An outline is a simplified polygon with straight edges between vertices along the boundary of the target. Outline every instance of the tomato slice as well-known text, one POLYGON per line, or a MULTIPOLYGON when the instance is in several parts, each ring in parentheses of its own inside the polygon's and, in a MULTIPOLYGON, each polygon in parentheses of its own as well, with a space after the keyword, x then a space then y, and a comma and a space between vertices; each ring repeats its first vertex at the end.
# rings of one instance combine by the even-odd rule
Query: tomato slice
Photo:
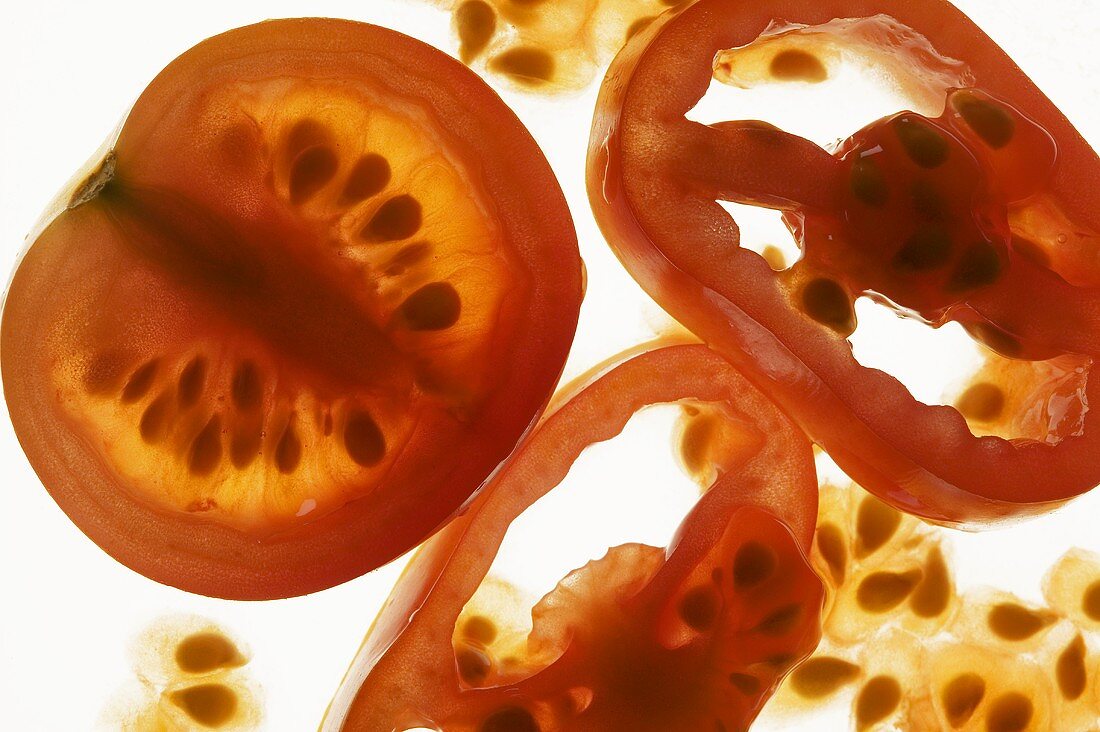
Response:
POLYGON ((676 345, 620 359, 591 373, 534 431, 465 513, 428 541, 414 557, 374 625, 322 723, 322 730, 437 729, 489 732, 504 730, 648 730, 747 729, 784 675, 812 651, 819 640, 823 587, 807 561, 817 511, 817 481, 810 444, 791 422, 719 356, 702 345, 676 345), (635 544, 622 545, 567 577, 532 610, 534 629, 505 653, 495 642, 499 634, 495 618, 461 616, 489 570, 510 522, 563 479, 586 446, 616 436, 634 412, 652 403, 682 400, 720 405, 742 439, 723 474, 694 506, 667 550, 635 544))
POLYGON ((393 31, 350 22, 312 19, 269 22, 228 32, 198 45, 168 66, 138 99, 110 152, 51 217, 18 266, 3 310, 3 387, 19 440, 46 488, 79 528, 117 559, 150 578, 194 592, 233 598, 274 598, 323 589, 371 570, 417 544, 458 509, 507 455, 544 407, 560 373, 576 326, 583 285, 575 234, 562 193, 539 149, 516 117, 476 75, 436 50, 393 31))
POLYGON ((745 3, 737 0, 700 0, 677 13, 667 13, 626 46, 604 80, 590 142, 588 177, 590 201, 608 241, 631 273, 661 305, 764 388, 858 482, 903 511, 944 523, 985 524, 1048 510, 1100 483, 1100 414, 1086 407, 1100 397, 1100 379, 1084 377, 1100 349, 1100 300, 1095 253, 1100 234, 1097 156, 1059 111, 982 31, 947 2, 862 0, 745 3), (935 326, 954 319, 992 350, 1016 359, 1070 358, 1083 384, 1068 395, 1062 383, 1052 383, 1050 427, 1034 440, 975 435, 958 410, 919 404, 895 378, 857 363, 847 338, 856 325, 852 301, 862 294, 935 326), (757 76, 811 83, 828 77, 830 60, 849 50, 871 58, 943 116, 933 119, 909 112, 873 124, 831 152, 756 120, 703 125, 685 118, 715 78, 748 84, 757 76), (739 247, 739 229, 716 199, 782 210, 804 253, 787 271, 775 272, 754 252, 739 247))

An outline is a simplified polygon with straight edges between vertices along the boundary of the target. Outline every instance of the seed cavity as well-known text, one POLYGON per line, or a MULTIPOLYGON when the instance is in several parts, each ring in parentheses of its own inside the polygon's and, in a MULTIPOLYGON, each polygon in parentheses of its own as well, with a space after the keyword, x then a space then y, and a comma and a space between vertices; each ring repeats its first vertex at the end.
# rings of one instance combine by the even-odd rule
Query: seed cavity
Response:
POLYGON ((380 462, 385 453, 385 439, 375 420, 366 411, 356 410, 350 414, 344 429, 344 444, 345 450, 351 459, 361 466, 370 467, 380 462))
POLYGON ((911 201, 913 209, 919 219, 931 222, 943 222, 949 218, 949 210, 946 203, 933 184, 925 180, 918 180, 911 186, 911 201))
POLYGON ((697 410, 695 415, 687 419, 680 436, 679 454, 684 467, 691 476, 706 476, 711 463, 711 457, 710 453, 720 428, 720 420, 716 414, 699 414, 697 410))
POLYGON ((905 243, 892 260, 892 267, 903 272, 923 272, 941 267, 948 262, 952 251, 952 240, 948 232, 939 226, 930 225, 920 227, 905 243))
POLYGON ((730 684, 745 696, 754 697, 759 693, 761 685, 759 680, 755 677, 747 674, 733 672, 729 676, 729 680, 730 684))
POLYGON ((400 194, 389 199, 376 211, 362 233, 364 238, 378 242, 394 241, 408 238, 417 232, 422 224, 422 211, 420 203, 409 194, 400 194))
POLYGON ((170 700, 196 722, 207 727, 217 728, 231 720, 236 712, 239 701, 235 692, 223 684, 206 683, 171 692, 170 700))
POLYGON ((464 621, 462 632, 463 636, 468 639, 482 644, 487 646, 493 642, 497 635, 497 629, 492 620, 481 615, 472 615, 464 621))
POLYGON ((230 443, 230 457, 233 465, 238 469, 244 469, 254 461, 260 453, 262 438, 262 426, 256 422, 250 424, 238 425, 234 431, 230 443))
POLYGON ((938 617, 947 610, 952 591, 949 571, 941 549, 937 546, 930 550, 923 569, 923 578, 910 598, 909 603, 910 608, 916 616, 923 618, 931 618, 938 617))
POLYGON ((1081 634, 1077 634, 1067 647, 1062 651, 1057 660, 1056 667, 1056 675, 1060 692, 1064 698, 1070 701, 1078 699, 1085 692, 1087 685, 1087 672, 1085 664, 1086 648, 1084 640, 1081 634))
POLYGON ((681 617, 688 626, 697 631, 705 631, 712 627, 718 616, 721 604, 721 598, 712 586, 700 586, 691 589, 681 598, 678 610, 681 617))
POLYGON ((219 669, 243 666, 246 660, 231 641, 219 633, 211 632, 202 632, 187 636, 176 647, 175 660, 178 667, 184 672, 194 674, 208 673, 219 669))
POLYGON ((890 572, 882 571, 871 574, 862 581, 857 589, 857 601, 861 608, 870 613, 879 614, 888 612, 896 607, 910 595, 922 578, 922 571, 917 569, 904 572, 890 572))
POLYGON ((999 418, 1003 412, 1005 404, 1005 396, 1003 390, 997 385, 986 382, 970 385, 955 402, 956 409, 967 419, 980 422, 990 422, 999 418))
POLYGON ((204 357, 194 357, 181 371, 177 381, 177 398, 181 407, 186 408, 194 405, 200 397, 205 385, 207 370, 207 363, 204 357))
POLYGON ((375 153, 370 153, 359 158, 348 177, 341 195, 341 203, 348 205, 358 203, 380 193, 390 181, 392 173, 388 160, 384 157, 375 153))
POLYGON ((796 49, 786 49, 778 53, 772 58, 769 69, 770 74, 774 79, 782 81, 798 81, 812 83, 819 83, 824 81, 829 77, 824 65, 818 57, 808 52, 796 49))
POLYGON ((408 296, 398 309, 403 322, 413 331, 433 331, 446 329, 452 326, 458 321, 461 310, 461 302, 458 294, 453 286, 445 282, 433 282, 421 287, 408 296))
POLYGON ((976 674, 972 673, 964 673, 953 678, 942 690, 941 697, 947 719, 950 725, 956 729, 963 727, 971 718, 985 696, 986 686, 984 679, 976 674))
POLYGON ((734 585, 739 590, 749 589, 763 582, 774 574, 777 563, 777 559, 774 551, 769 547, 759 542, 749 541, 739 548, 734 558, 733 571, 734 585))
POLYGON ((336 174, 339 166, 339 161, 335 153, 330 147, 321 145, 308 148, 302 152, 295 158, 291 168, 289 180, 289 192, 290 202, 294 205, 299 205, 310 199, 330 182, 336 174))
POLYGON ((769 614, 758 624, 754 630, 764 635, 776 637, 785 635, 795 628, 802 617, 803 612, 801 604, 794 603, 783 607, 769 614))
POLYGON ((1054 616, 1050 613, 1035 611, 1020 605, 1006 602, 997 604, 990 609, 987 616, 987 623, 992 632, 1003 639, 1011 641, 1018 641, 1025 640, 1033 636, 1054 622, 1054 616))
POLYGON ((121 395, 121 403, 128 404, 138 401, 146 395, 154 382, 159 364, 157 358, 145 363, 134 371, 123 388, 121 395))
POLYGON ((896 118, 892 125, 898 138, 910 159, 922 168, 933 169, 942 165, 949 158, 950 150, 947 140, 942 133, 926 121, 911 115, 896 118))
POLYGON ((846 291, 836 281, 826 278, 818 278, 810 281, 803 288, 801 293, 802 309, 809 317, 846 337, 854 332, 856 325, 855 316, 851 301, 846 291))
POLYGON ((487 677, 492 668, 492 661, 486 652, 469 644, 464 644, 455 652, 457 670, 461 679, 471 684, 479 684, 487 677))
POLYGON ((530 712, 519 706, 508 706, 497 711, 483 721, 478 732, 540 732, 540 727, 530 712))
POLYGON ((862 156, 853 164, 850 184, 853 195, 860 201, 869 206, 880 208, 888 202, 890 194, 890 190, 885 176, 875 161, 868 156, 862 156))
POLYGON ((293 425, 293 420, 287 425, 276 446, 274 457, 277 469, 284 474, 289 474, 294 472, 300 464, 302 455, 302 446, 293 425))
POLYGON ((1022 694, 1017 692, 1009 692, 999 697, 993 701, 987 714, 986 725, 987 732, 1023 732, 1028 726, 1033 715, 1033 706, 1030 700, 1022 694))
POLYGON ((895 678, 885 675, 879 675, 869 680, 860 691, 856 699, 855 710, 857 729, 865 730, 890 716, 899 706, 901 699, 901 688, 899 683, 895 678))
POLYGON ((554 59, 547 51, 532 47, 518 47, 507 50, 493 58, 489 63, 489 67, 492 71, 504 74, 519 82, 530 85, 537 85, 550 81, 553 77, 555 69, 554 59))
POLYGON ((974 289, 995 283, 999 277, 1002 269, 1001 261, 995 246, 988 242, 980 242, 971 246, 964 252, 947 285, 948 292, 961 292, 974 289))
POLYGON ((295 123, 288 134, 285 147, 287 159, 293 160, 309 148, 328 144, 331 136, 328 129, 314 119, 302 119, 295 123))
POLYGON ((461 60, 468 64, 481 54, 487 46, 496 30, 496 15, 492 7, 482 0, 469 0, 460 4, 454 12, 454 19, 460 42, 459 55, 461 60))
POLYGON ((791 678, 792 689, 801 696, 808 699, 821 699, 829 696, 857 678, 860 672, 859 666, 839 658, 822 656, 809 659, 793 671, 791 678))
POLYGON ((819 527, 816 538, 819 553, 826 563, 836 585, 842 585, 846 578, 846 573, 848 554, 842 531, 834 524, 826 522, 819 527))
POLYGON ((221 432, 221 421, 219 415, 214 415, 193 440, 190 449, 188 460, 188 469, 194 476, 206 476, 213 472, 220 462, 222 454, 222 450, 220 438, 221 432))
POLYGON ((251 361, 246 360, 239 364, 233 376, 231 387, 231 396, 234 404, 242 411, 250 411, 259 407, 262 401, 263 391, 260 374, 255 364, 251 361))
POLYGON ((1100 579, 1090 584, 1086 589, 1082 597, 1082 609, 1086 616, 1092 620, 1096 621, 1100 621, 1100 579))
POLYGON ((171 397, 166 393, 160 395, 145 408, 139 423, 139 431, 143 441, 149 444, 154 444, 159 442, 166 436, 171 405, 171 397))
POLYGON ((857 553, 862 557, 868 556, 878 550, 894 536, 900 526, 902 517, 900 512, 873 496, 868 495, 861 502, 857 512, 856 530, 858 542, 858 548, 857 553))
POLYGON ((987 144, 994 149, 1002 149, 1011 142, 1015 134, 1016 122, 1012 115, 1003 107, 970 94, 961 93, 954 96, 953 104, 955 108, 973 131, 987 144))

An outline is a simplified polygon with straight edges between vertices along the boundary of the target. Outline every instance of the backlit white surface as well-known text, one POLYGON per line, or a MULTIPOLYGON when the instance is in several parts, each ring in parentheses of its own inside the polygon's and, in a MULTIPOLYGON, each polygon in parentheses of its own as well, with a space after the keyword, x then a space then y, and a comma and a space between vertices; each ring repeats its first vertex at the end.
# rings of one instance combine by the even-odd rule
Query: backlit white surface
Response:
MULTIPOLYGON (((162 614, 185 612, 206 615, 244 639, 253 651, 252 675, 265 690, 266 729, 293 732, 315 728, 362 636, 400 571, 401 561, 345 585, 309 597, 269 603, 234 603, 192 596, 145 580, 105 556, 68 521, 42 488, 18 446, 4 410, 0 430, 0 729, 68 732, 92 729, 109 697, 131 677, 126 647, 145 625, 162 614)), ((149 80, 175 56, 211 34, 266 18, 311 15, 345 17, 389 26, 452 51, 448 16, 429 5, 391 0, 282 0, 178 3, 41 1, 7 6, 0 32, 0 277, 6 278, 40 212, 69 177, 102 142, 149 80)), ((540 546, 525 563, 536 586, 602 552, 588 547, 631 539, 658 542, 690 500, 687 482, 678 478, 666 434, 673 415, 655 411, 633 421, 624 439, 587 454, 561 491, 563 498, 539 506, 540 546)), ((553 101, 501 91, 544 148, 569 198, 588 272, 588 295, 566 376, 575 375, 617 351, 649 338, 667 322, 618 264, 603 241, 589 211, 584 186, 584 154, 596 89, 553 101)), ((1095 51, 1100 15, 1091 0, 959 0, 962 7, 999 42, 1094 144, 1100 143, 1100 61, 1095 51)), ((1009 530, 953 537, 954 563, 962 585, 989 583, 1038 601, 1040 577, 1049 565, 1071 545, 1100 550, 1099 491, 1053 515, 1009 530)), ((919 392, 922 377, 945 355, 929 349, 921 358, 898 359, 919 392)), ((847 729, 845 709, 815 719, 815 729, 847 729)))

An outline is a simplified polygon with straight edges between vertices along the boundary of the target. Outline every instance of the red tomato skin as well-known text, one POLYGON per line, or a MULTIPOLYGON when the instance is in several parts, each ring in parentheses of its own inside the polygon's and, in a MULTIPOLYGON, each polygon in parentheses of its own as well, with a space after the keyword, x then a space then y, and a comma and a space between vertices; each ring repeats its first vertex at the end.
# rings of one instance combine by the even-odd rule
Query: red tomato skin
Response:
MULTIPOLYGON (((57 212, 22 258, 5 298, 0 346, 5 398, 22 448, 51 496, 79 528, 112 557, 145 576, 193 593, 236 599, 273 599, 311 593, 350 580, 399 556, 444 524, 508 455, 543 410, 561 372, 577 321, 584 283, 572 220, 556 179, 529 133, 488 86, 452 58, 395 31, 348 21, 301 19, 269 22, 232 31, 203 42, 168 66, 138 99, 112 149, 115 178, 98 196, 57 212), (210 85, 232 80, 242 69, 255 76, 342 73, 376 82, 388 78, 416 97, 453 136, 454 148, 480 164, 509 239, 524 264, 519 296, 501 311, 515 335, 492 342, 489 360, 499 372, 493 398, 486 400, 473 425, 440 409, 425 419, 391 470, 390 488, 347 502, 329 513, 261 538, 211 521, 161 509, 135 497, 69 423, 60 406, 70 395, 55 393, 47 378, 58 350, 52 335, 68 304, 57 293, 105 278, 103 252, 109 250, 117 265, 118 249, 105 246, 121 211, 135 206, 118 195, 135 174, 179 178, 201 206, 269 241, 295 241, 296 225, 259 194, 260 183, 199 167, 186 146, 205 141, 199 133, 157 158, 155 146, 165 144, 164 117, 178 120, 210 85), (256 214, 251 222, 233 218, 235 205, 251 206, 256 214), (439 456, 445 445, 455 446, 446 459, 439 456), (239 186, 225 194, 226 179, 239 186)), ((269 316, 283 306, 275 303, 262 319, 278 323, 268 334, 273 343, 290 348, 321 338, 302 352, 313 353, 318 387, 335 390, 370 373, 355 374, 356 362, 314 347, 355 327, 351 322, 305 330, 305 321, 287 324, 269 316)), ((213 309, 194 308, 183 315, 214 333, 225 327, 213 309)), ((161 336, 187 329, 168 311, 161 336)), ((201 217, 177 221, 191 235, 201 228, 201 217)), ((155 303, 162 294, 154 289, 138 292, 155 303)), ((100 325, 111 326, 112 313, 103 313, 100 325)))
POLYGON ((723 720, 730 729, 747 728, 785 672, 781 667, 754 695, 728 704, 719 701, 731 688, 725 672, 713 697, 693 686, 691 693, 708 702, 707 710, 695 710, 689 702, 647 695, 646 688, 683 689, 732 654, 756 670, 768 665, 747 659, 785 658, 793 664, 810 653, 819 640, 823 587, 805 559, 812 541, 817 512, 817 480, 808 441, 777 409, 719 356, 703 346, 695 344, 653 348, 620 355, 570 385, 513 458, 463 514, 425 544, 412 559, 373 626, 327 712, 321 728, 329 732, 433 727, 473 729, 496 713, 517 705, 526 713, 556 715, 548 701, 575 686, 590 686, 596 697, 586 712, 554 718, 554 728, 569 729, 694 729, 699 717, 723 720), (470 689, 458 684, 452 635, 459 615, 488 572, 512 520, 561 481, 586 445, 614 437, 636 411, 650 404, 684 399, 726 405, 739 422, 762 438, 746 456, 708 490, 686 518, 665 552, 667 560, 644 588, 624 602, 619 623, 606 616, 591 617, 575 634, 587 640, 569 646, 558 661, 514 683, 470 689), (743 635, 723 653, 708 642, 689 644, 668 659, 660 635, 685 588, 693 587, 700 577, 730 576, 729 543, 751 538, 775 549, 783 567, 771 575, 776 582, 729 610, 743 635), (778 604, 795 598, 805 612, 787 634, 756 633, 753 629, 778 604))
MULTIPOLYGON (((1100 168, 1095 154, 1068 121, 1000 49, 957 9, 943 1, 826 0, 822 2, 742 3, 735 0, 701 0, 677 12, 665 14, 625 47, 611 66, 600 93, 590 140, 587 175, 590 202, 605 237, 623 264, 655 300, 768 393, 855 480, 897 508, 937 523, 978 527, 1002 524, 1049 511, 1100 483, 1100 414, 1086 414, 1082 435, 1066 437, 1056 446, 973 436, 954 408, 919 405, 893 377, 858 365, 847 342, 791 310, 768 266, 749 250, 730 251, 738 232, 713 197, 791 210, 837 211, 842 169, 838 160, 810 142, 781 133, 781 144, 754 128, 737 131, 736 140, 722 135, 738 124, 669 126, 706 94, 714 52, 748 44, 779 15, 788 22, 819 26, 836 18, 863 18, 884 14, 924 34, 941 54, 966 61, 977 80, 975 86, 1023 110, 1057 140, 1060 158, 1049 187, 1065 210, 1099 230, 1100 190, 1092 184, 1100 168), (661 147, 657 140, 683 152, 681 169, 663 168, 659 153, 638 152, 661 147), (705 194, 677 179, 692 165, 705 194), (726 148, 702 146, 707 142, 729 143, 726 148)), ((1072 322, 1087 332, 1095 355, 1100 331, 1092 290, 1073 303, 1072 322)), ((1049 293, 1039 306, 1049 323, 1058 313, 1049 293)), ((1084 399, 1100 399, 1100 380, 1089 379, 1084 399)))

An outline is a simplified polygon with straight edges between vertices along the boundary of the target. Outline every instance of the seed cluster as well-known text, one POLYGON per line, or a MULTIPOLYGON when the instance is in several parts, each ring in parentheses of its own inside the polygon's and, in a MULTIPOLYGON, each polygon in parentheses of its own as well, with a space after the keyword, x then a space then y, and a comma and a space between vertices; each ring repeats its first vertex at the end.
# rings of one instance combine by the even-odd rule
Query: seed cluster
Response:
POLYGON ((500 708, 466 709, 459 719, 434 720, 445 728, 478 730, 555 729, 577 725, 600 728, 657 713, 675 728, 737 729, 747 725, 778 680, 811 650, 816 641, 821 589, 787 530, 776 519, 756 510, 735 516, 721 537, 693 567, 668 570, 663 549, 635 544, 614 547, 604 556, 571 573, 532 608, 514 587, 495 579, 487 580, 472 597, 456 622, 453 642, 458 683, 467 689, 509 689, 508 704, 500 708), (531 681, 544 672, 573 680, 574 685, 560 690, 531 681), (675 571, 676 584, 649 592, 661 571, 675 571), (674 682, 667 679, 669 667, 684 671, 674 682))
POLYGON ((246 732, 260 728, 262 716, 258 692, 245 671, 250 658, 229 635, 208 620, 198 617, 170 617, 157 621, 139 637, 133 651, 135 676, 138 682, 137 691, 121 694, 105 715, 114 727, 126 732, 161 732, 166 729, 193 730, 217 730, 221 732, 246 732))
POLYGON ((260 167, 267 192, 301 225, 282 240, 226 244, 259 274, 244 285, 242 299, 225 302, 228 319, 210 318, 201 324, 135 344, 127 333, 114 333, 69 356, 60 370, 83 397, 65 404, 79 424, 89 424, 106 457, 134 486, 134 497, 170 511, 196 515, 249 533, 264 534, 326 514, 374 488, 397 458, 424 409, 441 398, 458 418, 473 412, 488 391, 494 328, 516 264, 501 246, 502 233, 484 215, 477 188, 443 151, 439 138, 414 127, 424 123, 385 109, 366 108, 355 90, 337 86, 286 87, 271 83, 224 102, 262 125, 230 126, 211 146, 216 153, 260 167), (329 314, 321 325, 303 330, 294 318, 313 311, 329 314))
POLYGON ((1091 363, 1088 357, 1067 355, 1041 361, 1009 359, 987 351, 985 362, 961 387, 953 397, 953 404, 966 419, 971 431, 977 435, 996 435, 1007 439, 1026 438, 1049 444, 1056 444, 1066 437, 1080 433, 1088 408, 1085 390, 1091 363))
MULTIPOLYGON (((286 196, 293 206, 303 206, 316 197, 325 198, 326 189, 332 189, 324 202, 335 213, 369 209, 368 217, 354 237, 367 245, 400 245, 388 261, 381 263, 381 272, 398 276, 429 258, 433 248, 427 241, 413 240, 425 225, 423 204, 416 196, 394 185, 391 161, 378 152, 370 151, 359 154, 349 164, 340 160, 338 135, 322 122, 307 118, 294 123, 286 134, 280 156, 283 162, 275 167, 286 169, 286 196)), ((397 306, 398 320, 412 331, 436 331, 450 328, 458 321, 461 310, 461 299, 453 285, 445 281, 434 281, 422 285, 410 294, 397 306)))
POLYGON ((452 13, 453 24, 459 41, 459 56, 462 61, 480 70, 506 78, 521 88, 542 93, 576 90, 588 84, 599 70, 626 41, 645 28, 658 15, 685 0, 481 0, 433 0, 452 13))
POLYGON ((858 730, 888 729, 917 730, 935 729, 1010 732, 1051 729, 1086 732, 1100 715, 1100 657, 1096 650, 1100 628, 1100 556, 1074 549, 1052 566, 1044 582, 1045 606, 1035 606, 1009 594, 985 587, 957 596, 942 544, 942 532, 900 513, 853 486, 824 488, 813 561, 829 590, 823 627, 825 637, 814 656, 792 672, 774 701, 779 713, 802 713, 851 691, 853 727, 858 730))
POLYGON ((352 395, 322 402, 311 390, 295 384, 282 367, 260 349, 251 354, 240 344, 235 355, 216 342, 206 342, 137 361, 106 351, 89 360, 84 368, 83 390, 103 422, 121 427, 111 446, 123 456, 142 450, 156 450, 161 459, 149 465, 150 482, 159 482, 171 475, 167 488, 150 497, 174 510, 207 515, 246 529, 300 513, 303 502, 313 506, 326 499, 311 486, 312 475, 347 476, 378 467, 387 456, 387 436, 380 422, 378 405, 352 395))
POLYGON ((1021 337, 1014 323, 982 320, 966 309, 966 303, 1006 281, 1010 269, 1057 268, 1043 249, 1019 232, 1036 227, 1035 218, 1053 227, 1054 213, 1036 210, 1033 197, 1050 175, 1057 155, 1047 133, 1017 110, 976 90, 966 89, 950 92, 943 116, 933 119, 908 111, 874 122, 842 143, 836 150, 844 172, 837 211, 805 213, 804 219, 787 221, 798 234, 802 257, 789 272, 792 306, 845 338, 856 328, 852 301, 865 293, 905 314, 936 325, 957 318, 975 339, 1006 357, 1034 359, 1051 357, 1050 349, 1021 337))

